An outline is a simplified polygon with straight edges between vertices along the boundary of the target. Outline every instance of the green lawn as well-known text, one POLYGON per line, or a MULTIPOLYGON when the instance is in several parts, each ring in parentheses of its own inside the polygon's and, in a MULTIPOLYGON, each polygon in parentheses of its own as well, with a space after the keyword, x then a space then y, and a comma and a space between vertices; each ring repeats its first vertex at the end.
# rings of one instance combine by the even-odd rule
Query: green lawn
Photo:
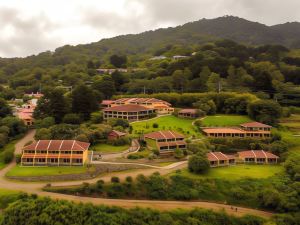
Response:
POLYGON ((216 178, 221 179, 234 180, 239 179, 244 177, 257 178, 267 178, 279 173, 283 172, 283 167, 279 165, 253 165, 239 164, 241 165, 223 167, 213 168, 210 169, 208 173, 203 175, 199 175, 192 173, 189 172, 187 168, 181 171, 181 174, 185 176, 189 177, 193 179, 208 178, 216 178))
POLYGON ((197 137, 201 136, 200 132, 197 131, 196 127, 192 125, 193 120, 189 119, 179 118, 172 115, 168 115, 170 116, 164 116, 153 119, 149 121, 143 121, 132 123, 131 125, 133 128, 133 133, 132 131, 133 136, 139 136, 139 135, 144 133, 144 134, 160 130, 171 130, 176 131, 188 137, 192 135, 197 136, 197 137), (153 128, 154 123, 158 124, 158 128, 153 128))
POLYGON ((86 166, 82 166, 58 167, 26 167, 16 166, 10 170, 6 175, 7 176, 33 176, 43 176, 54 175, 73 174, 78 174, 87 172, 88 170, 92 170, 95 168, 87 168, 86 166))
POLYGON ((238 126, 238 125, 246 122, 250 122, 251 120, 248 116, 240 115, 226 115, 218 114, 220 115, 206 116, 202 121, 202 126, 238 126))
POLYGON ((130 147, 129 145, 117 146, 115 146, 107 144, 101 143, 102 144, 98 144, 91 147, 91 151, 92 150, 99 152, 106 153, 113 153, 122 152, 126 150, 130 147))

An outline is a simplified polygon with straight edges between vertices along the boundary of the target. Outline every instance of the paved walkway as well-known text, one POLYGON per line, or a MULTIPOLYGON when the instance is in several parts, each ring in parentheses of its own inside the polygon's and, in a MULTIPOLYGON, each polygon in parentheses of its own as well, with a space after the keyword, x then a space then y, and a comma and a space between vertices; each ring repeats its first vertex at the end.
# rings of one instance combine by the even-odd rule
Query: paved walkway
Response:
MULTIPOLYGON (((246 214, 250 214, 267 218, 271 217, 273 214, 269 212, 242 207, 238 207, 237 211, 233 210, 230 205, 216 203, 196 201, 164 201, 142 200, 112 199, 108 199, 87 197, 83 197, 54 193, 45 192, 42 189, 46 183, 25 183, 12 181, 5 178, 5 174, 15 165, 15 160, 6 167, 0 171, 0 188, 3 188, 13 190, 17 190, 33 194, 37 194, 40 196, 48 196, 54 199, 61 199, 87 203, 88 202, 95 204, 102 204, 127 208, 137 207, 147 207, 162 210, 169 210, 178 208, 191 209, 197 207, 214 210, 216 211, 223 210, 228 213, 237 216, 241 216, 246 214)), ((109 182, 112 176, 118 176, 122 182, 127 176, 132 176, 134 179, 137 175, 141 174, 148 176, 155 172, 159 172, 160 174, 165 175, 179 169, 187 167, 185 161, 172 164, 165 167, 143 169, 106 174, 100 177, 83 181, 93 183, 100 179, 104 180, 105 182, 109 182)), ((31 131, 16 144, 16 153, 20 153, 23 146, 29 141, 33 139, 35 131, 31 131)), ((53 183, 52 186, 65 186, 82 184, 82 181, 66 181, 53 183)))

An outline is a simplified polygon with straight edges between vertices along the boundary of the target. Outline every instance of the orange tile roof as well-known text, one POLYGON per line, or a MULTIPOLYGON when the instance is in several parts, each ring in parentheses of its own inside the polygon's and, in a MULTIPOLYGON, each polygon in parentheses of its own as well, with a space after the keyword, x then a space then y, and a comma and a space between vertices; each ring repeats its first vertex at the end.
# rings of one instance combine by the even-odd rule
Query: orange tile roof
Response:
POLYGON ((255 122, 249 122, 241 124, 240 125, 240 126, 245 127, 252 127, 256 128, 254 127, 263 128, 272 128, 272 126, 268 125, 258 122, 254 121, 255 122))
POLYGON ((182 109, 177 113, 185 113, 196 114, 197 113, 197 109, 182 109))
POLYGON ((40 140, 35 142, 34 142, 31 144, 24 147, 23 150, 56 150, 60 151, 67 150, 87 150, 90 144, 91 143, 76 141, 78 140, 40 140))
POLYGON ((245 131, 239 128, 204 128, 201 130, 205 133, 241 133, 239 134, 245 133, 245 131))
POLYGON ((269 152, 267 152, 263 150, 248 150, 244 151, 238 152, 239 157, 244 158, 272 158, 276 159, 276 158, 278 159, 279 157, 269 152))
POLYGON ((126 104, 128 105, 123 105, 115 106, 107 108, 106 108, 102 111, 108 111, 125 112, 134 112, 145 111, 149 111, 153 109, 149 109, 143 106, 134 104, 126 104))
POLYGON ((168 130, 164 130, 166 131, 158 131, 146 134, 146 135, 143 137, 157 140, 164 139, 181 138, 184 138, 184 136, 176 132, 168 130))
POLYGON ((232 155, 223 154, 222 152, 209 152, 206 154, 209 161, 213 161, 226 160, 234 159, 236 158, 232 155))

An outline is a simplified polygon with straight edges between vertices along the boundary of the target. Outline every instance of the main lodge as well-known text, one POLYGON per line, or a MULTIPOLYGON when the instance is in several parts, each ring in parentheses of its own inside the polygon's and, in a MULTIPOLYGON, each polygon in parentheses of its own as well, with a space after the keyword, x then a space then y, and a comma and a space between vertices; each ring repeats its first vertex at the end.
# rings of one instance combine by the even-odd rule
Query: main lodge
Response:
POLYGON ((23 166, 72 166, 76 165, 77 166, 81 166, 85 164, 87 160, 88 156, 88 150, 90 143, 82 142, 75 140, 40 140, 28 145, 24 147, 22 151, 21 164, 23 166))
POLYGON ((271 136, 271 130, 272 126, 257 122, 248 122, 250 123, 246 123, 240 124, 240 127, 217 127, 209 128, 211 127, 203 128, 202 131, 209 137, 232 137, 247 138, 245 137, 254 138, 270 138, 271 136))
POLYGON ((138 120, 147 118, 151 114, 156 113, 159 115, 170 114, 174 112, 174 109, 171 104, 165 101, 154 98, 123 98, 115 100, 103 100, 101 104, 103 108, 104 115, 104 119, 111 118, 121 118, 131 120, 138 120))

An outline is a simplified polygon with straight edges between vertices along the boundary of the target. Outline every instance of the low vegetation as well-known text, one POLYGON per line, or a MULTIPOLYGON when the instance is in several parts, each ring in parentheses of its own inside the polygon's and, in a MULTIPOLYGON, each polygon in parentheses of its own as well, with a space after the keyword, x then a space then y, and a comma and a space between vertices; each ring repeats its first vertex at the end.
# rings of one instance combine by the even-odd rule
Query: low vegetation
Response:
POLYGON ((139 208, 129 209, 123 209, 118 207, 96 206, 89 204, 75 204, 71 202, 55 200, 51 200, 47 198, 38 198, 35 196, 30 197, 26 196, 22 196, 17 200, 13 202, 15 203, 6 208, 0 221, 0 225, 25 225, 48 224, 58 224, 58 220, 62 224, 97 224, 101 225, 107 224, 130 225, 153 224, 174 224, 183 225, 187 224, 234 225, 238 224, 241 225, 262 225, 265 221, 264 219, 253 216, 233 217, 221 212, 216 212, 199 209, 195 209, 190 211, 180 210, 161 212, 156 210, 139 208))
POLYGON ((102 144, 97 144, 91 147, 91 150, 103 153, 116 153, 125 151, 131 146, 129 145, 128 144, 119 146, 107 144, 101 143, 102 144))
POLYGON ((201 120, 201 125, 204 126, 238 126, 243 123, 250 122, 251 120, 248 116, 238 115, 232 115, 216 114, 218 115, 208 116, 207 116, 201 120))
POLYGON ((8 177, 17 176, 24 177, 29 176, 48 176, 59 175, 72 174, 76 174, 85 173, 89 171, 93 171, 94 169, 93 167, 79 166, 73 166, 67 167, 69 166, 61 167, 22 167, 18 165, 17 165, 7 172, 6 176, 8 177))

